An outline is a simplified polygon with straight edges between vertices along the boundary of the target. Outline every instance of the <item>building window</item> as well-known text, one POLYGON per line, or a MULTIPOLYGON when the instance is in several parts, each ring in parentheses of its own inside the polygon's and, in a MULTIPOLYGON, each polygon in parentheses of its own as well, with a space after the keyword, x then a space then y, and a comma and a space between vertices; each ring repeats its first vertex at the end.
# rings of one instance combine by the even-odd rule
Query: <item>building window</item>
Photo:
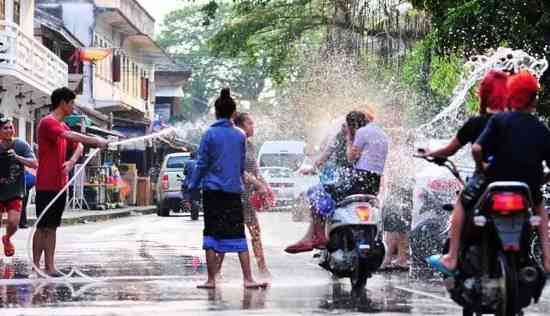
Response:
POLYGON ((21 1, 19 0, 14 0, 13 9, 13 20, 15 24, 20 25, 21 23, 21 1))
POLYGON ((12 119, 13 124, 15 131, 15 137, 19 137, 19 119, 15 117, 13 118, 12 119))
POLYGON ((33 133, 32 123, 28 121, 26 121, 26 140, 30 145, 33 141, 33 133))

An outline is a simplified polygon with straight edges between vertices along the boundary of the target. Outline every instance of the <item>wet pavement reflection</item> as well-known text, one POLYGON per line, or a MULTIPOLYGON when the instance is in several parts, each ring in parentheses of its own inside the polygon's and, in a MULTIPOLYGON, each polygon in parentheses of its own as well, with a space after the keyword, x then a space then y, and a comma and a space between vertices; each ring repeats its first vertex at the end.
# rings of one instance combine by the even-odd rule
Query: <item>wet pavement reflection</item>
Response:
MULTIPOLYGON (((0 299, 1 315, 150 315, 155 312, 161 315, 203 314, 222 315, 252 314, 257 315, 359 315, 373 313, 379 315, 461 315, 460 309, 446 297, 442 285, 437 282, 416 281, 408 280, 406 272, 379 274, 369 280, 366 293, 359 297, 352 296, 347 281, 335 282, 317 266, 312 254, 288 255, 281 250, 286 244, 299 236, 304 224, 291 222, 289 214, 261 214, 268 262, 273 276, 271 287, 264 290, 243 290, 237 256, 228 256, 224 266, 222 278, 216 290, 198 290, 195 286, 205 279, 206 269, 200 244, 202 224, 183 217, 160 218, 155 216, 143 216, 100 223, 66 227, 60 231, 59 266, 64 272, 76 267, 93 279, 74 277, 62 280, 29 279, 30 269, 24 248, 27 231, 16 237, 17 254, 15 258, 0 260, 0 299)), ((547 289, 540 304, 530 308, 525 315, 549 315, 550 301, 547 289)))

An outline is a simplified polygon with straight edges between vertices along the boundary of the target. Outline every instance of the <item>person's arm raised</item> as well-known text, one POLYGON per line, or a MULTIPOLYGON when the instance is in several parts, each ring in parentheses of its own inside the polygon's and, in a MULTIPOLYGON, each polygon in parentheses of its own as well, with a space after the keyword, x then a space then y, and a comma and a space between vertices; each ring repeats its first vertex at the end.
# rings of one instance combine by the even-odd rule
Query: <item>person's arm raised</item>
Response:
POLYGON ((72 131, 67 131, 62 134, 62 137, 66 139, 76 143, 80 143, 95 147, 101 148, 105 148, 108 144, 107 140, 103 138, 95 136, 90 136, 76 132, 72 131))

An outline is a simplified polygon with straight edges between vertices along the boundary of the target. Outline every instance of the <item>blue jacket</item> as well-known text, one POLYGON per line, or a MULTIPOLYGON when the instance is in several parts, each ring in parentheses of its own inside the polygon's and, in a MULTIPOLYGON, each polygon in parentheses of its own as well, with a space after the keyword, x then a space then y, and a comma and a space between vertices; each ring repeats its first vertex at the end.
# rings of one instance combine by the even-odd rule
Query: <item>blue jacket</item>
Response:
POLYGON ((215 122, 205 133, 202 138, 198 152, 198 157, 195 171, 190 182, 190 189, 197 189, 202 185, 202 190, 217 190, 232 193, 243 193, 242 175, 244 174, 246 147, 246 137, 243 132, 234 127, 232 122, 227 119, 220 119, 215 122))

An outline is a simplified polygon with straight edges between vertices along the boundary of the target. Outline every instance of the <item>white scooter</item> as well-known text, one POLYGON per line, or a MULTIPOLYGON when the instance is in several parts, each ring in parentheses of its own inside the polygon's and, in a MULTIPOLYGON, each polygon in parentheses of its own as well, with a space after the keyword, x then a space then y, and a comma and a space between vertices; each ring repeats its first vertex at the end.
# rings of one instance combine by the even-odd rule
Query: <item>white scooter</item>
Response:
POLYGON ((322 250, 320 256, 321 260, 319 265, 333 274, 334 278, 350 278, 353 293, 360 293, 364 291, 368 279, 380 267, 384 260, 386 248, 382 240, 382 226, 383 220, 376 196, 360 194, 350 196, 338 203, 332 216, 327 220, 326 231, 328 241, 326 249, 322 250))
MULTIPOLYGON (((363 194, 350 195, 337 204, 332 215, 326 220, 326 237, 328 241, 326 247, 315 257, 320 257, 319 265, 332 274, 335 279, 350 278, 352 287, 352 293, 361 294, 364 290, 368 279, 382 264, 385 258, 386 247, 383 241, 383 216, 376 196, 363 194)), ((313 166, 302 166, 299 171, 300 174, 318 174, 313 166)))

